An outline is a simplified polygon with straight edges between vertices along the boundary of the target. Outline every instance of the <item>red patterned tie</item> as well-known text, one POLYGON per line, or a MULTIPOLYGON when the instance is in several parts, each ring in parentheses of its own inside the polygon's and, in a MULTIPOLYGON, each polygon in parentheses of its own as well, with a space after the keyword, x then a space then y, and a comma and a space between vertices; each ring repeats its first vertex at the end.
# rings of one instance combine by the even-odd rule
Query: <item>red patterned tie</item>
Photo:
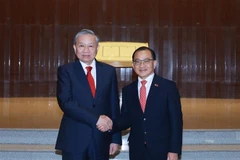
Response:
POLYGON ((148 81, 145 80, 141 81, 142 87, 141 85, 140 92, 140 102, 143 113, 145 111, 146 101, 146 89, 145 85, 147 82, 148 81))
POLYGON ((90 66, 88 66, 86 67, 87 71, 87 77, 91 90, 93 97, 95 97, 95 91, 96 93, 95 89, 95 85, 93 77, 91 73, 92 67, 90 66))

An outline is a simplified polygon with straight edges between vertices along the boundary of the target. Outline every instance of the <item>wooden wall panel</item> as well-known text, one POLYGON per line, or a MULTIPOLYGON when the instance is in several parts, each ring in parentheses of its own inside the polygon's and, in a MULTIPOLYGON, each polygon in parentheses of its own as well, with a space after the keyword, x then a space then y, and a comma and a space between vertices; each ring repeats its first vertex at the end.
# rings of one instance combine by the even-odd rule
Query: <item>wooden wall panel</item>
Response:
MULTIPOLYGON (((163 77, 174 80, 178 85, 182 97, 225 98, 240 98, 240 26, 240 20, 237 15, 240 15, 240 0, 168 0, 131 0, 58 0, 38 1, 26 0, 22 1, 16 0, 0 1, 0 97, 27 97, 32 96, 51 97, 55 96, 56 88, 56 72, 58 66, 74 60, 75 58, 72 47, 73 36, 82 28, 89 28, 94 30, 99 36, 101 41, 115 41, 148 42, 150 47, 154 49, 157 54, 158 65, 156 72, 163 77)), ((130 68, 117 68, 119 84, 120 89, 125 85, 129 83, 137 77, 130 68)))
POLYGON ((15 0, 2 1, 0 3, 0 23, 13 24, 34 24, 49 25, 53 24, 66 25, 84 25, 95 26, 93 25, 102 26, 106 25, 129 26, 150 26, 154 27, 169 26, 239 26, 240 23, 238 19, 238 15, 240 11, 239 7, 240 3, 239 0, 210 0, 212 1, 204 0, 149 0, 91 0, 50 0, 46 1, 36 0, 38 1, 26 0, 23 1, 15 0))

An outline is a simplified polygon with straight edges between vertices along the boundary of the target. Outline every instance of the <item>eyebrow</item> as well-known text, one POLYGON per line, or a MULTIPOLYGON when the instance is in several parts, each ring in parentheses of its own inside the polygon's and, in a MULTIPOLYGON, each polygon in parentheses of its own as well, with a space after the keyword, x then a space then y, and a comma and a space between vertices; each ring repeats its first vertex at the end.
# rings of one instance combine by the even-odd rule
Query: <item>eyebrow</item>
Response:
POLYGON ((154 58, 147 58, 141 59, 137 58, 133 60, 143 60, 152 59, 154 58))
POLYGON ((79 42, 79 44, 84 44, 88 45, 91 44, 89 45, 93 44, 97 44, 95 43, 89 43, 79 42))

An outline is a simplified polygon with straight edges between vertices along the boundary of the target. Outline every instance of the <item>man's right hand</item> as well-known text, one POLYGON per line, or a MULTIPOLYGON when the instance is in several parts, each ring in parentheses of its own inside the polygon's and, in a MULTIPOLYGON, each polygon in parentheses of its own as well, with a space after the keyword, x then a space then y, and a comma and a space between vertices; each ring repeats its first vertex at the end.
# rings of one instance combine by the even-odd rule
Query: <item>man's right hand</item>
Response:
POLYGON ((112 121, 109 117, 105 115, 101 115, 98 120, 96 126, 97 124, 97 128, 101 131, 104 132, 108 131, 112 129, 113 122, 112 121))

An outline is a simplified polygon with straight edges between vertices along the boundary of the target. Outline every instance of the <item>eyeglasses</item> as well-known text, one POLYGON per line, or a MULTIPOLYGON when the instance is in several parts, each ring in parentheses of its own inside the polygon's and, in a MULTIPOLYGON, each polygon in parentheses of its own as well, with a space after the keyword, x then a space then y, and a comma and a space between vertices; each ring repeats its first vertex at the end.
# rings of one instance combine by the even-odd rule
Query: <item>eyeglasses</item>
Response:
POLYGON ((142 60, 135 60, 134 59, 133 64, 137 66, 142 65, 140 64, 146 65, 150 64, 151 61, 153 61, 153 59, 146 59, 142 60))

